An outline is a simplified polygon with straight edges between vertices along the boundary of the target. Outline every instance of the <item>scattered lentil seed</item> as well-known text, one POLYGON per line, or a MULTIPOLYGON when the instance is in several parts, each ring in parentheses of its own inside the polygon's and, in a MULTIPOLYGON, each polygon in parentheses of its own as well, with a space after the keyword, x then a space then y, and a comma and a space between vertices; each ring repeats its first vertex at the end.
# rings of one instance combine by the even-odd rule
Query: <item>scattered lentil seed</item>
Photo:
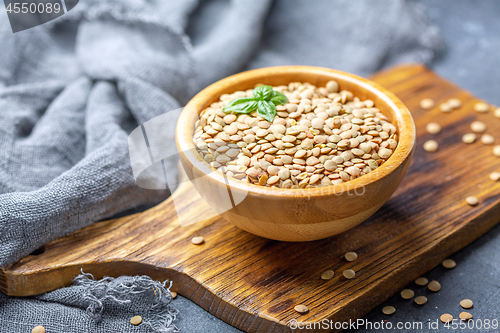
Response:
POLYGON ((142 319, 143 320, 141 316, 135 316, 130 319, 130 323, 136 326, 142 323, 142 319))
POLYGON ((438 143, 434 140, 429 140, 425 142, 423 146, 424 150, 428 152, 436 152, 438 148, 438 143))
POLYGON ((468 309, 472 308, 473 304, 473 302, 469 299, 465 299, 461 301, 460 302, 460 306, 465 309, 468 309))
POLYGON ((498 118, 500 118, 500 108, 496 108, 494 112, 494 116, 498 118))
POLYGON ((499 157, 500 157, 500 145, 498 145, 493 148, 493 152, 494 156, 499 157))
POLYGON ((483 113, 488 112, 490 108, 488 104, 483 102, 479 102, 474 105, 474 110, 478 112, 483 113))
POLYGON ((215 169, 237 179, 262 186, 288 188, 296 186, 301 188, 325 186, 342 183, 361 176, 376 169, 390 157, 397 147, 398 142, 397 129, 376 106, 372 100, 361 101, 349 91, 339 90, 338 82, 330 80, 325 87, 316 87, 309 83, 293 82, 286 86, 273 87, 288 97, 289 103, 277 106, 277 115, 272 122, 265 121, 255 111, 248 114, 224 114, 221 109, 233 99, 253 94, 251 90, 222 95, 218 101, 202 111, 193 136, 193 142, 204 159, 208 163, 215 169))
POLYGON ((428 299, 424 296, 419 296, 414 299, 415 304, 422 305, 426 303, 428 299))
POLYGON ((476 197, 472 196, 469 196, 465 199, 467 204, 471 206, 476 206, 479 202, 479 201, 476 197))
POLYGON ((321 275, 321 279, 326 280, 328 280, 332 279, 334 275, 334 271, 332 270, 328 270, 324 272, 321 275))
POLYGON ((171 291, 172 299, 175 299, 177 297, 177 293, 173 291, 171 291))
POLYGON ((40 325, 37 326, 32 329, 32 333, 45 333, 46 331, 44 327, 40 325))
POLYGON ((201 236, 197 236, 192 238, 192 243, 195 245, 199 245, 204 243, 204 238, 201 236))
POLYGON ((401 291, 401 297, 404 299, 410 299, 414 297, 414 291, 410 289, 405 289, 401 291))
POLYGON ((441 130, 441 126, 439 124, 435 123, 429 123, 428 125, 427 123, 426 129, 429 134, 438 134, 441 130))
POLYGON ((453 316, 449 314, 443 314, 442 316, 441 314, 440 320, 444 323, 448 323, 452 322, 453 318, 453 316))
POLYGON ((454 260, 450 259, 446 259, 442 262, 442 266, 448 269, 452 269, 452 268, 456 267, 456 262, 454 260))
POLYGON ((481 138, 481 142, 486 145, 491 145, 495 143, 495 139, 492 135, 488 134, 483 134, 481 138))
POLYGON ((343 276, 348 279, 353 279, 355 276, 355 272, 353 270, 349 269, 343 271, 343 276))
POLYGON ((494 172, 489 175, 490 180, 495 181, 496 181, 500 180, 500 172, 494 172))
POLYGON ((471 314, 467 312, 462 312, 459 314, 459 318, 464 321, 465 321, 469 320, 473 318, 472 314, 471 314))
POLYGON ((442 112, 446 112, 447 113, 452 111, 454 109, 447 103, 442 103, 439 108, 442 112))
POLYGON ((395 313, 396 309, 395 307, 391 306, 385 306, 382 310, 383 313, 387 315, 391 315, 391 314, 395 313))
POLYGON ((462 102, 458 99, 456 98, 452 98, 448 100, 447 103, 451 108, 456 109, 460 108, 462 106, 462 102))
POLYGON ((477 133, 481 133, 486 131, 486 126, 483 122, 479 121, 475 121, 471 123, 470 127, 472 131, 477 133))
POLYGON ((438 292, 441 288, 441 286, 439 282, 434 280, 432 281, 428 284, 428 289, 434 292, 438 292))
POLYGON ((427 278, 423 277, 420 277, 415 280, 415 283, 420 286, 424 286, 428 284, 428 282, 429 282, 427 278))
POLYGON ((302 304, 301 304, 294 306, 294 310, 299 313, 304 314, 308 312, 309 310, 307 306, 302 304))
POLYGON ((463 134, 462 141, 465 143, 469 144, 475 142, 476 138, 476 135, 473 133, 468 133, 464 135, 463 134))
POLYGON ((358 257, 356 253, 354 252, 347 252, 345 255, 345 259, 350 262, 355 261, 358 257))
POLYGON ((420 101, 420 107, 427 110, 432 109, 435 105, 435 101, 429 98, 425 98, 420 101))

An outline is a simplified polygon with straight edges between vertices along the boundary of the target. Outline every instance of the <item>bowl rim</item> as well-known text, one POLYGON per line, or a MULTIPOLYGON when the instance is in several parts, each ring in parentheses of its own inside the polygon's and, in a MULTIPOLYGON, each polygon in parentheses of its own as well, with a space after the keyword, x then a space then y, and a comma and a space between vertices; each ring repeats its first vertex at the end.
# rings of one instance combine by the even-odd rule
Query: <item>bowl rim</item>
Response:
POLYGON ((229 186, 231 190, 235 189, 251 193, 277 197, 287 197, 291 198, 304 197, 316 197, 329 196, 333 194, 337 195, 363 187, 376 182, 386 177, 403 164, 411 155, 415 147, 416 135, 415 125, 410 112, 404 104, 391 92, 371 80, 349 73, 333 69, 313 66, 276 66, 256 69, 235 74, 220 80, 205 88, 190 100, 180 114, 176 127, 176 143, 179 154, 184 156, 193 168, 225 186, 229 186), (398 145, 390 158, 374 171, 350 181, 335 185, 301 189, 289 189, 270 187, 247 183, 224 175, 220 171, 211 169, 210 165, 199 154, 192 140, 189 127, 192 127, 191 134, 194 130, 194 124, 193 120, 197 119, 198 112, 202 110, 201 105, 214 96, 220 96, 222 91, 240 81, 251 81, 259 79, 265 84, 265 76, 283 74, 283 72, 302 74, 306 73, 330 76, 333 80, 337 79, 347 81, 373 93, 388 105, 395 117, 391 120, 398 128, 399 132, 398 145))

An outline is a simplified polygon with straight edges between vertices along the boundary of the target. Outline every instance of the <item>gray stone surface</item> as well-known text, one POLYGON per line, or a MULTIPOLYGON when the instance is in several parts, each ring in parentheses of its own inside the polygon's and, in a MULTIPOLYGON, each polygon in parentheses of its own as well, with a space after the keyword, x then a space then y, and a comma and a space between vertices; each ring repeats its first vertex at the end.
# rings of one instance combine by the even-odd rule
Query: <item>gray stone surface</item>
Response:
MULTIPOLYGON (((430 329, 428 323, 437 320, 442 313, 449 313, 457 317, 461 310, 459 303, 462 298, 471 298, 474 302, 474 308, 470 310, 476 319, 500 319, 500 225, 473 243, 451 257, 457 262, 457 267, 451 271, 438 267, 429 272, 426 277, 440 281, 442 285, 441 292, 433 293, 411 284, 417 295, 426 295, 430 301, 420 308, 410 301, 406 301, 396 295, 363 318, 372 322, 384 320, 389 320, 395 326, 397 322, 423 322, 423 330, 406 329, 393 331, 402 332, 500 332, 500 329, 493 330, 475 329, 447 329, 439 322, 439 329, 430 329), (386 305, 394 305, 398 311, 390 317, 381 314, 381 308, 386 305)), ((437 73, 491 103, 500 105, 499 83, 500 71, 499 55, 500 47, 500 1, 492 0, 470 1, 442 0, 419 0, 413 2, 423 7, 430 20, 440 28, 446 41, 447 51, 431 66, 437 73)), ((224 332, 228 333, 240 331, 224 323, 181 296, 173 303, 180 311, 177 326, 187 333, 224 332)), ((375 330, 360 329, 346 332, 386 332, 386 330, 375 330)))
POLYGON ((500 1, 492 0, 483 0, 479 1, 465 0, 458 1, 452 0, 419 0, 415 3, 423 6, 430 20, 440 28, 446 43, 447 51, 431 66, 436 72, 475 94, 477 96, 497 105, 500 105, 500 95, 498 91, 499 86, 500 60, 499 56, 500 48, 500 22, 498 18, 500 14, 500 1))

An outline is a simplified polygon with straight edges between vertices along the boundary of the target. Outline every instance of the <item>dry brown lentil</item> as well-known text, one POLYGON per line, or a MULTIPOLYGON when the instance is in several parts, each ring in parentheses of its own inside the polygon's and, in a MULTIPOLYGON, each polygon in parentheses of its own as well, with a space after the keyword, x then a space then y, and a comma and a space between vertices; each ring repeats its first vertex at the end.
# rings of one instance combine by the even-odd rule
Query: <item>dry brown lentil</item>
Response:
POLYGON ((452 98, 448 100, 447 103, 451 108, 456 109, 460 108, 462 106, 462 102, 458 99, 456 98, 452 98))
POLYGON ((473 318, 472 314, 471 314, 467 312, 462 312, 459 314, 459 318, 464 321, 465 321, 469 320, 473 318))
POLYGON ((436 152, 438 148, 439 145, 438 144, 435 140, 429 140, 425 142, 423 146, 424 150, 428 152, 436 152))
POLYGON ((130 319, 130 323, 136 326, 142 323, 142 319, 143 320, 141 316, 135 316, 130 319))
POLYGON ((441 130, 441 126, 439 124, 435 123, 429 123, 428 125, 427 123, 426 129, 429 134, 438 134, 441 130))
POLYGON ((476 138, 476 135, 473 133, 468 133, 464 135, 463 134, 462 141, 465 143, 469 144, 475 142, 476 138))
POLYGON ((428 284, 428 289, 434 292, 438 292, 441 288, 441 286, 439 282, 434 280, 432 281, 428 284))
POLYGON ((496 108, 494 111, 494 116, 498 118, 500 118, 500 108, 496 108))
POLYGON ((483 122, 479 121, 475 121, 471 123, 470 127, 473 132, 477 133, 481 133, 486 131, 486 126, 483 122))
POLYGON ((491 145, 495 143, 495 139, 492 135, 488 134, 483 134, 481 138, 481 142, 486 145, 491 145))
POLYGON ((348 269, 343 271, 343 276, 348 279, 353 279, 355 277, 355 273, 352 269, 348 269))
POLYGON ((414 297, 414 291, 410 289, 406 289, 402 290, 400 294, 403 299, 410 299, 414 297))
POLYGON ((354 252, 347 252, 345 255, 345 259, 350 262, 355 261, 358 257, 356 253, 354 252))
POLYGON ((465 299, 461 301, 460 302, 460 306, 465 309, 468 309, 472 308, 473 304, 473 302, 469 299, 465 299))
POLYGON ((494 147, 493 150, 493 155, 497 157, 500 157, 500 145, 498 145, 494 147))
POLYGON ((447 103, 442 103, 439 107, 442 112, 446 112, 447 113, 452 111, 454 109, 447 103))
POLYGON ((328 270, 324 272, 321 275, 321 279, 326 280, 328 280, 332 279, 334 275, 334 271, 332 270, 328 270))
POLYGON ((32 329, 32 333, 45 333, 46 331, 44 327, 40 325, 37 326, 36 326, 32 329))
POLYGON ((454 260, 450 259, 446 259, 442 262, 442 266, 446 268, 451 269, 455 267, 456 267, 456 262, 454 260))
POLYGON ((496 181, 500 180, 500 172, 494 172, 489 175, 490 180, 495 181, 496 181))
POLYGON ((177 293, 173 291, 171 291, 172 298, 175 299, 177 297, 177 293))
POLYGON ((267 184, 268 177, 269 176, 265 173, 260 176, 258 184, 262 186, 267 184))
POLYGON ((451 323, 453 319, 453 316, 449 314, 446 313, 440 316, 440 320, 444 323, 451 323))
POLYGON ((193 237, 192 240, 191 240, 194 245, 199 245, 203 243, 204 243, 204 238, 201 236, 195 236, 197 237, 193 237))
POLYGON ((329 160, 325 161, 324 165, 325 169, 329 171, 333 171, 337 169, 337 163, 336 163, 332 160, 329 160))
POLYGON ((420 277, 415 280, 415 283, 420 286, 424 286, 428 284, 428 282, 429 282, 427 278, 423 277, 420 277))
POLYGON ((339 83, 333 80, 328 82, 327 81, 326 88, 330 93, 337 93, 339 90, 339 83))
POLYGON ((391 306, 385 306, 382 310, 383 313, 387 315, 391 315, 391 314, 395 313, 396 310, 395 307, 391 306))
POLYGON ((302 304, 298 304, 300 305, 296 305, 294 308, 295 311, 302 314, 307 313, 309 310, 307 306, 302 304))
POLYGON ((221 95, 219 101, 202 111, 193 137, 193 141, 199 152, 212 167, 231 177, 263 186, 281 187, 288 188, 295 186, 302 188, 324 186, 343 183, 372 171, 381 165, 392 155, 398 144, 397 128, 380 111, 371 100, 362 101, 347 91, 340 91, 336 81, 329 81, 326 87, 316 87, 311 84, 295 82, 285 86, 273 87, 289 97, 289 103, 277 106, 277 115, 272 123, 263 120, 255 111, 249 114, 223 114, 222 107, 235 98, 252 95, 252 90, 221 95), (291 176, 304 175, 298 184, 293 184, 291 176))
POLYGON ((389 158, 392 154, 392 150, 390 149, 384 148, 380 148, 378 152, 379 157, 385 159, 389 158))
POLYGON ((419 296, 414 299, 415 304, 422 305, 426 303, 428 299, 424 296, 419 296))
POLYGON ((280 179, 280 177, 278 176, 274 176, 270 177, 267 181, 267 184, 272 185, 277 183, 280 179))
POLYGON ((489 106, 487 103, 481 102, 479 102, 474 105, 474 110, 481 113, 488 112, 490 107, 489 106))
POLYGON ((465 198, 467 204, 471 206, 476 206, 479 202, 479 201, 476 197, 472 196, 468 196, 467 198, 466 196, 466 200, 465 198))
POLYGON ((420 101, 420 107, 427 110, 432 109, 435 105, 435 101, 429 98, 425 98, 420 101))

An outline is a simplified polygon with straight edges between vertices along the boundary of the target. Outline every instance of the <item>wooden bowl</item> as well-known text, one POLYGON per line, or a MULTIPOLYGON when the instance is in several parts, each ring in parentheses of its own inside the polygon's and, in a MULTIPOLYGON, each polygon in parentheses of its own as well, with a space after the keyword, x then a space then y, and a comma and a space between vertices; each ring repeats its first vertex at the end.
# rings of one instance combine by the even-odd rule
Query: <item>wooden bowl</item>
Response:
POLYGON ((176 130, 176 140, 181 162, 189 178, 199 193, 216 212, 229 222, 251 233, 267 238, 284 241, 309 241, 325 238, 345 231, 359 224, 378 210, 391 196, 401 181, 410 163, 414 150, 416 134, 414 123, 410 113, 403 103, 390 92, 373 82, 357 76, 332 69, 302 66, 287 66, 257 69, 230 76, 211 85, 200 92, 186 105, 179 118, 176 130), (196 150, 193 143, 194 125, 200 112, 218 99, 222 94, 254 88, 254 84, 261 83, 276 86, 295 81, 308 82, 317 86, 324 86, 331 79, 338 81, 341 90, 348 90, 361 99, 371 99, 396 127, 399 138, 398 145, 390 158, 377 169, 363 176, 339 185, 305 189, 292 189, 272 188, 246 183, 233 178, 225 177, 221 172, 213 170, 202 158, 196 150))

